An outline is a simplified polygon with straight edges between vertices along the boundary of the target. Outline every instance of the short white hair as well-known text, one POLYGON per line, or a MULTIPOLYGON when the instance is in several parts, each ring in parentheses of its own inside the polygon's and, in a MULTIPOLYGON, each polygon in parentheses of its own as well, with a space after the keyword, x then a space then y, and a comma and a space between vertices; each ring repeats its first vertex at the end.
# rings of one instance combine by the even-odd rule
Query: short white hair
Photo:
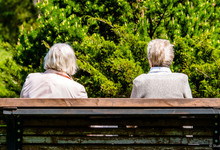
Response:
POLYGON ((49 69, 53 69, 62 72, 64 72, 70 75, 74 75, 76 73, 77 67, 75 54, 72 48, 72 47, 67 44, 63 43, 59 43, 55 44, 50 48, 48 52, 44 58, 44 68, 45 70, 49 69))
POLYGON ((170 42, 169 40, 160 39, 157 39, 150 41, 148 44, 147 50, 148 60, 151 62, 152 66, 165 67, 170 67, 170 66, 172 63, 174 56, 174 51, 173 46, 170 42))

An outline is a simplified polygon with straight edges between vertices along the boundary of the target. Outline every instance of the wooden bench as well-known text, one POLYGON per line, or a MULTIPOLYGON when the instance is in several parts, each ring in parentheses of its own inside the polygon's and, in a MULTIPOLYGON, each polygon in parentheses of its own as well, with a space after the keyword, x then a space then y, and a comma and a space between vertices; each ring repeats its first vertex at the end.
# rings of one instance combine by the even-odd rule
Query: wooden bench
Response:
POLYGON ((17 150, 38 150, 83 149, 145 149, 173 149, 177 150, 188 149, 218 149, 220 146, 220 98, 194 99, 140 99, 118 98, 100 98, 78 99, 29 99, 7 98, 2 98, 0 101, 0 107, 1 111, 0 118, 0 149, 17 150))

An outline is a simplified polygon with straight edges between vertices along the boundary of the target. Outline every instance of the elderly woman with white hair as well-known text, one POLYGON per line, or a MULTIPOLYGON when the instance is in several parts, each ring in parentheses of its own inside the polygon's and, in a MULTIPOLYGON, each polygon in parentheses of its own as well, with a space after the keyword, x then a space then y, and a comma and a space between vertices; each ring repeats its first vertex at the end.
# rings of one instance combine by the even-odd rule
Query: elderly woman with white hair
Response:
POLYGON ((72 79, 71 75, 74 75, 76 71, 77 67, 75 54, 72 48, 67 44, 61 43, 57 43, 52 46, 46 55, 44 59, 44 69, 47 70, 43 73, 32 73, 28 75, 22 89, 20 96, 22 98, 86 98, 88 97, 86 92, 84 86, 78 83, 72 79))
POLYGON ((131 98, 192 98, 191 90, 188 81, 188 76, 182 73, 172 73, 169 67, 172 63, 174 57, 174 53, 173 46, 168 40, 159 39, 155 39, 155 40, 150 41, 147 48, 147 52, 149 63, 151 68, 148 74, 143 74, 135 78, 133 82, 133 87, 131 95, 131 98))

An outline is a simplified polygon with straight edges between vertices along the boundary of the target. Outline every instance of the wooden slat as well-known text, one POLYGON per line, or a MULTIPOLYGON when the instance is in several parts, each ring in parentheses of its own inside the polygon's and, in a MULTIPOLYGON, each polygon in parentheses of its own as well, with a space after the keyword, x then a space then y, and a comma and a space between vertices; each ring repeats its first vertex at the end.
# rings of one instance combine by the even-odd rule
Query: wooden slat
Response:
POLYGON ((167 126, 171 127, 178 126, 201 126, 212 127, 214 123, 212 119, 207 119, 209 118, 203 119, 189 118, 183 119, 185 118, 180 119, 176 118, 136 118, 127 119, 122 117, 120 118, 96 118, 92 119, 86 118, 45 118, 40 118, 30 117, 32 118, 24 119, 23 121, 23 125, 26 126, 67 126, 65 127, 72 126, 79 126, 100 125, 117 125, 121 126, 126 125, 149 126, 155 127, 160 126, 167 126))
POLYGON ((7 126, 1 114, 0 119, 0 149, 2 150, 6 150, 6 139, 7 129, 6 128, 7 126))
POLYGON ((192 144, 196 144, 207 145, 212 144, 213 140, 213 139, 209 137, 205 138, 206 137, 200 138, 190 138, 170 137, 107 137, 103 136, 97 137, 82 137, 58 136, 31 136, 23 136, 23 145, 24 143, 41 144, 186 144, 184 145, 192 144))
POLYGON ((62 146, 56 145, 24 145, 22 148, 22 150, 86 150, 84 149, 92 150, 90 149, 97 150, 212 150, 212 148, 208 146, 188 146, 189 147, 183 146, 175 146, 171 145, 167 146, 153 146, 155 145, 150 146, 142 145, 144 146, 128 145, 73 145, 75 146, 69 145, 60 145, 62 146))
POLYGON ((1 127, 0 125, 0 136, 8 134, 7 133, 6 128, 5 127, 1 127))
POLYGON ((4 145, 0 145, 0 150, 7 150, 7 147, 4 145))
POLYGON ((0 145, 5 145, 6 143, 6 136, 4 135, 0 135, 0 145))
POLYGON ((218 109, 208 108, 201 108, 197 109, 189 108, 171 108, 173 109, 167 108, 146 108, 139 109, 137 108, 111 108, 113 107, 105 108, 100 108, 102 107, 96 108, 74 108, 70 107, 72 108, 64 108, 66 109, 58 108, 53 108, 55 109, 47 108, 22 108, 15 110, 5 110, 2 112, 6 115, 10 114, 17 115, 173 115, 171 114, 180 115, 205 115, 207 114, 216 115, 220 114, 218 109))
POLYGON ((91 106, 98 107, 212 107, 219 108, 220 106, 220 98, 203 98, 183 99, 146 99, 141 98, 137 99, 123 98, 90 98, 85 99, 81 98, 69 99, 44 99, 40 98, 36 99, 12 98, 1 98, 0 105, 0 107, 11 107, 8 109, 15 109, 12 107, 93 107, 91 106))
POLYGON ((59 128, 61 127, 56 128, 50 127, 51 128, 44 127, 38 128, 40 127, 36 127, 32 128, 24 128, 23 131, 23 135, 41 135, 39 136, 45 135, 49 136, 50 135, 56 135, 61 136, 59 135, 66 136, 78 136, 76 135, 86 136, 90 134, 97 135, 101 135, 99 134, 106 135, 110 135, 129 136, 181 136, 192 135, 197 137, 202 136, 213 136, 213 130, 210 128, 197 128, 193 129, 175 128, 82 128, 75 128, 71 127, 67 128, 68 127, 59 128))
POLYGON ((0 123, 0 127, 5 126, 6 126, 6 125, 5 121, 1 118, 0 123))

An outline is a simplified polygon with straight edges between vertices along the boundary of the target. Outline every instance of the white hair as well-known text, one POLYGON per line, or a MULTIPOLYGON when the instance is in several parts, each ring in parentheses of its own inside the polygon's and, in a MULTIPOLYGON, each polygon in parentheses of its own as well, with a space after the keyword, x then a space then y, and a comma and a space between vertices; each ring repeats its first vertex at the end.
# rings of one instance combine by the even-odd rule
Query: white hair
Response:
POLYGON ((68 44, 62 43, 58 43, 56 44, 55 44, 50 48, 48 52, 44 58, 44 68, 45 70, 49 69, 53 69, 62 72, 64 72, 70 75, 74 75, 76 73, 77 67, 75 54, 72 48, 68 44))
POLYGON ((151 41, 148 43, 147 51, 148 59, 152 65, 152 66, 165 67, 170 67, 170 66, 172 63, 174 56, 174 51, 173 46, 169 41, 169 40, 160 39, 156 39, 151 41))

